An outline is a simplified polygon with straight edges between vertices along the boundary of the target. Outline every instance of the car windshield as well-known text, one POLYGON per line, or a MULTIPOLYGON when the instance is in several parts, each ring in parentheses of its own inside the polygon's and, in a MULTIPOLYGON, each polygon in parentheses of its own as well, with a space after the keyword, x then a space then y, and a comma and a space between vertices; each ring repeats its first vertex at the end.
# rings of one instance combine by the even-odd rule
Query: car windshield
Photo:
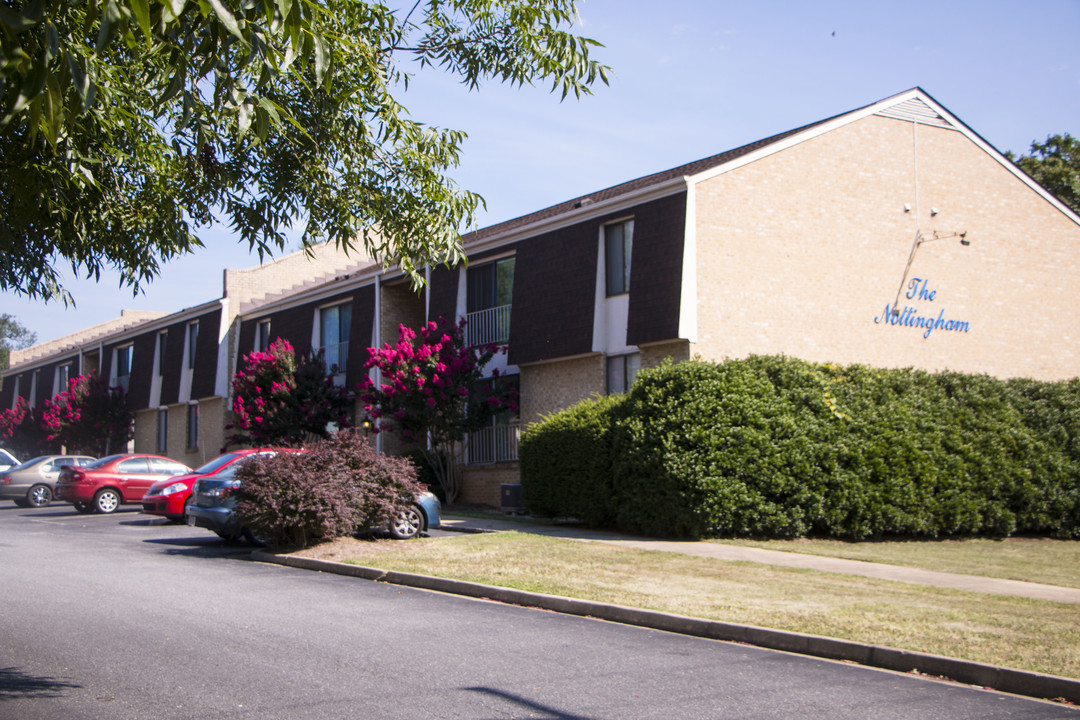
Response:
POLYGON ((13 472, 17 470, 22 470, 30 467, 40 462, 47 460, 51 456, 40 456, 26 461, 14 467, 10 468, 9 472, 13 472))
POLYGON ((215 478, 230 478, 235 477, 236 472, 243 466, 253 458, 275 455, 275 452, 261 452, 252 454, 240 461, 232 463, 214 475, 215 478))
POLYGON ((196 469, 192 471, 192 474, 212 474, 238 457, 243 453, 234 452, 221 455, 196 469))
POLYGON ((90 469, 96 469, 104 466, 119 458, 124 457, 122 453, 101 458, 83 467, 90 469))

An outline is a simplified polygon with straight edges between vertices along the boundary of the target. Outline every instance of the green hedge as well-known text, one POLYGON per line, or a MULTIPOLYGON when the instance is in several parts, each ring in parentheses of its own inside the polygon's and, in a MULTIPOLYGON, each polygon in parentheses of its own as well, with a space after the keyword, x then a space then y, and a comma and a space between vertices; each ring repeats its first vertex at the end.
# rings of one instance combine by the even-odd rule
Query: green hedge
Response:
POLYGON ((789 537, 810 535, 857 539, 894 535, 934 537, 977 534, 1003 536, 1018 532, 1080 537, 1080 380, 1052 383, 1023 380, 1002 381, 988 376, 814 364, 790 358, 757 356, 721 364, 694 361, 642 371, 629 394, 586 401, 530 427, 521 442, 521 466, 526 504, 535 513, 576 517, 591 524, 662 537, 749 536, 789 537))

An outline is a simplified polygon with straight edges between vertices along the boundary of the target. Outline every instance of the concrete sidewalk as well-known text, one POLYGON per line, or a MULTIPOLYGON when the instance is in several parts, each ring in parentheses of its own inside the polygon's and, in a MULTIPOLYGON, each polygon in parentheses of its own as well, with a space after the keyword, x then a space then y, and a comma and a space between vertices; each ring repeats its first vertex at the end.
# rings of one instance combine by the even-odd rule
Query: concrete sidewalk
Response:
POLYGON ((623 535, 618 533, 592 530, 571 525, 551 524, 529 519, 517 519, 494 515, 482 517, 458 515, 449 512, 442 517, 443 530, 466 532, 518 531, 581 541, 598 542, 647 550, 678 553, 727 561, 749 562, 862 576, 885 580, 950 588, 974 592, 1016 596, 1059 602, 1080 604, 1080 589, 1026 582, 935 571, 891 565, 770 550, 703 541, 669 541, 623 535))

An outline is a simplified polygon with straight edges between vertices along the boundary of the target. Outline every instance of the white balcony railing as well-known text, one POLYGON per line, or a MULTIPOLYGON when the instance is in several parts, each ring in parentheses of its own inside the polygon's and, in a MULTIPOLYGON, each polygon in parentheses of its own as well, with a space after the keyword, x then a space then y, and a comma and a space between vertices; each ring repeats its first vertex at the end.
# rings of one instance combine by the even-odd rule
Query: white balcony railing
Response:
POLYGON ((468 346, 484 345, 489 344, 505 344, 509 341, 511 311, 512 305, 509 304, 466 314, 466 342, 468 346))
POLYGON ((324 367, 327 375, 341 374, 346 372, 346 366, 348 359, 348 342, 342 342, 324 346, 318 349, 323 355, 324 367))
POLYGON ((520 433, 520 424, 514 424, 485 427, 468 435, 467 465, 484 465, 502 462, 516 461, 518 457, 518 444, 520 433))

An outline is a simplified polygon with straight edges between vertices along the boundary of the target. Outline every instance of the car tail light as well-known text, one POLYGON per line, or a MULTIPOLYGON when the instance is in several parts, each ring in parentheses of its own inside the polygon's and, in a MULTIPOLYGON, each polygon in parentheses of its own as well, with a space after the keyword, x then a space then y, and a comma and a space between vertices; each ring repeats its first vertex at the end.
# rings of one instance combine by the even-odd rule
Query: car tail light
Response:
POLYGON ((0 484, 2 484, 6 485, 10 484, 10 476, 5 474, 6 475, 0 475, 0 484))

